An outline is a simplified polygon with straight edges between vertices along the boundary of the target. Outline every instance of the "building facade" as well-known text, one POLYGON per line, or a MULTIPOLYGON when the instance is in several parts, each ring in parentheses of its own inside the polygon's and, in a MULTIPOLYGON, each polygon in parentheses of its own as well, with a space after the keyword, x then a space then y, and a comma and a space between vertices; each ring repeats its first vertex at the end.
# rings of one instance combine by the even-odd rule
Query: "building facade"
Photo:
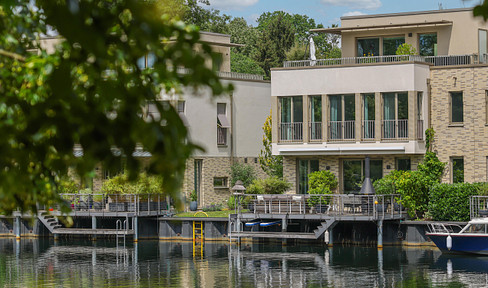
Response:
POLYGON ((342 17, 341 27, 315 30, 324 33, 333 33, 341 35, 342 58, 284 62, 284 67, 272 69, 273 154, 284 156, 284 176, 293 186, 288 193, 307 193, 308 174, 317 170, 331 170, 339 180, 338 193, 358 193, 364 176, 364 160, 367 155, 371 158, 371 176, 373 181, 382 177, 393 170, 415 170, 425 153, 425 130, 431 127, 435 130, 434 147, 441 161, 449 163, 442 182, 487 181, 488 150, 487 115, 488 66, 486 62, 488 25, 479 19, 473 17, 471 8, 448 10, 342 17), (395 55, 398 47, 403 43, 410 44, 411 55, 395 55))

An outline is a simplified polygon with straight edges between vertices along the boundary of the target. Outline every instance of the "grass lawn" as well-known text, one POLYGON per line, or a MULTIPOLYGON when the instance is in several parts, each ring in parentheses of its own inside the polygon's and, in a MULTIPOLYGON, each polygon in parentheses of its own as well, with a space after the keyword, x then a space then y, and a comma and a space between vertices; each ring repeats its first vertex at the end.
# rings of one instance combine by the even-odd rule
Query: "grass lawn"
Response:
MULTIPOLYGON (((229 214, 234 214, 235 212, 236 211, 232 209, 232 210, 219 211, 205 212, 208 216, 209 217, 220 217, 227 218, 229 214)), ((207 216, 203 213, 199 213, 195 216, 194 216, 196 212, 184 212, 176 214, 172 217, 205 217, 207 216)), ((243 210, 240 211, 243 212, 243 210)))

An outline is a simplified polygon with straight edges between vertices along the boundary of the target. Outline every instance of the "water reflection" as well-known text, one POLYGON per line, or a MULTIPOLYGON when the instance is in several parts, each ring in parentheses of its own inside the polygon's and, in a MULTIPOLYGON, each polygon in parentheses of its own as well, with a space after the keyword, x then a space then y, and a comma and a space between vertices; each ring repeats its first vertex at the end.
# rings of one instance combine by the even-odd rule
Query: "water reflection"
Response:
POLYGON ((447 256, 434 249, 406 249, 399 247, 386 247, 382 250, 368 247, 339 247, 329 248, 318 246, 302 245, 290 246, 255 244, 238 247, 224 243, 207 243, 195 255, 192 243, 145 241, 135 244, 131 244, 125 248, 116 246, 114 242, 97 241, 59 242, 55 243, 48 239, 0 239, 0 287, 29 287, 33 286, 62 287, 144 287, 149 286, 176 287, 372 287, 453 286, 457 287, 472 286, 483 287, 488 285, 488 257, 447 256))

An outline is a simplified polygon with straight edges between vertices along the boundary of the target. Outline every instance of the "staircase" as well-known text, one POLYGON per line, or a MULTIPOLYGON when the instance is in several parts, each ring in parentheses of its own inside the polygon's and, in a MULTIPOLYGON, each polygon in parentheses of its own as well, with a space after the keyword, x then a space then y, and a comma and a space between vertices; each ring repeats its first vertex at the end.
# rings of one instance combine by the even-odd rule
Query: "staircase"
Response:
POLYGON ((59 222, 57 218, 55 216, 51 215, 47 212, 43 211, 45 212, 42 212, 38 213, 38 218, 45 226, 51 233, 54 233, 55 229, 61 228, 62 226, 59 222))
POLYGON ((323 233, 329 229, 334 227, 337 223, 336 219, 333 217, 329 219, 328 219, 324 222, 321 223, 321 225, 317 227, 318 228, 314 230, 315 237, 318 239, 323 233))

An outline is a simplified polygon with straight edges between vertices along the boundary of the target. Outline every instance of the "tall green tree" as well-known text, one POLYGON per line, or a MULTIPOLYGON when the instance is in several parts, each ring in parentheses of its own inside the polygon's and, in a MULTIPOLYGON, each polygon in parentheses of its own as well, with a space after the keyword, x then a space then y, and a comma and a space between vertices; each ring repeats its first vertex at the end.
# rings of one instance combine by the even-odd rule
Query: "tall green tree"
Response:
POLYGON ((283 160, 282 156, 276 155, 272 155, 272 118, 271 113, 267 118, 262 128, 264 133, 262 142, 263 144, 263 148, 260 153, 259 160, 261 167, 265 173, 272 177, 276 177, 282 180, 283 176, 283 160))
POLYGON ((106 167, 117 165, 124 158, 130 179, 136 179, 142 163, 132 154, 139 145, 152 154, 147 171, 148 175, 161 175, 164 179, 161 184, 164 191, 178 199, 178 191, 182 181, 186 160, 198 147, 188 140, 187 131, 174 107, 157 104, 161 119, 143 119, 146 103, 155 101, 163 89, 172 89, 208 87, 214 94, 228 93, 232 87, 223 85, 213 71, 204 65, 208 57, 216 59, 209 46, 199 42, 199 30, 172 18, 151 1, 127 0, 88 1, 54 1, 50 0, 22 1, 13 0, 0 3, 0 95, 0 167, 0 210, 8 213, 16 209, 36 211, 36 204, 49 205, 62 202, 58 194, 57 179, 68 173, 68 167, 73 167, 81 178, 91 173, 100 161, 106 167), (48 54, 41 45, 41 36, 48 33, 47 24, 59 34, 61 41, 53 53, 48 54), (140 69, 137 61, 149 54, 155 59, 153 69, 140 69), (75 157, 72 150, 76 143, 83 149, 83 157, 75 157), (180 67, 188 68, 187 74, 177 73, 180 67), (201 45, 203 53, 195 53, 196 45, 201 45))
POLYGON ((270 76, 270 69, 273 67, 280 67, 286 58, 286 52, 294 45, 294 31, 290 22, 284 15, 280 14, 278 16, 271 19, 267 24, 266 29, 262 31, 257 43, 257 53, 255 59, 264 70, 268 79, 270 76))

